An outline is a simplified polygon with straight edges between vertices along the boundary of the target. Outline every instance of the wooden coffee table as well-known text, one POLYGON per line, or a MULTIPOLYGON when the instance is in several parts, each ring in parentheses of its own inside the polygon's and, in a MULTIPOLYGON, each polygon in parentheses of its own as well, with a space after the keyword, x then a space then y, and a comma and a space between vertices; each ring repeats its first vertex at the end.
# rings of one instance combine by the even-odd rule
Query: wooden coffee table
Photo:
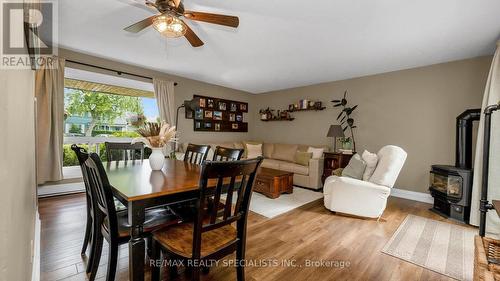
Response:
POLYGON ((260 168, 257 174, 254 186, 254 191, 261 193, 265 195, 270 198, 274 199, 279 197, 281 193, 293 193, 293 173, 289 172, 283 171, 267 168, 260 168))

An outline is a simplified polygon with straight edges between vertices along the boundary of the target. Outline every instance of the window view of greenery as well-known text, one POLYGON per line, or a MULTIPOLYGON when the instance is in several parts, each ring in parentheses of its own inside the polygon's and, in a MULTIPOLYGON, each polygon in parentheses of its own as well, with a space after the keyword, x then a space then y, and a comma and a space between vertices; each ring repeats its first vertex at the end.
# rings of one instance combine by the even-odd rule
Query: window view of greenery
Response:
MULTIPOLYGON (((145 121, 158 121, 159 116, 155 99, 150 98, 126 96, 65 88, 65 102, 64 133, 65 137, 97 137, 101 138, 112 137, 132 138, 139 136, 135 131, 137 127, 145 121)), ((70 166, 79 165, 74 153, 70 148, 71 144, 64 145, 63 162, 64 166, 70 166)), ((105 156, 104 144, 99 144, 99 155, 105 156)), ((86 144, 81 146, 88 149, 86 144)), ((95 151, 95 146, 90 149, 95 151)))

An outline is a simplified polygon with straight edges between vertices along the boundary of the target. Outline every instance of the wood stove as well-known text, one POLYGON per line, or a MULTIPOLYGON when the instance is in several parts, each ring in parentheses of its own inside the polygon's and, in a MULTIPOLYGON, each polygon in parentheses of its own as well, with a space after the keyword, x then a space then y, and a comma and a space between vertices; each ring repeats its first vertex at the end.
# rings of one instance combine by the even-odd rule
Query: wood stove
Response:
POLYGON ((456 161, 455 166, 447 165, 432 165, 430 173, 430 183, 429 190, 434 199, 434 204, 432 210, 446 217, 465 223, 469 222, 471 196, 472 190, 473 169, 472 168, 472 135, 473 121, 480 120, 481 109, 470 109, 465 111, 457 117, 456 146, 456 161))

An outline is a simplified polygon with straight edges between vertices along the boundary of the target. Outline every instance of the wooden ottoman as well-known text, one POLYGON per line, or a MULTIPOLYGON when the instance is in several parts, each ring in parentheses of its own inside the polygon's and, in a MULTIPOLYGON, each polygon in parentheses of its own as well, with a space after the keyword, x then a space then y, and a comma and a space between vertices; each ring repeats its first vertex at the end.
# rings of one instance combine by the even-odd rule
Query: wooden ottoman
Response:
POLYGON ((289 172, 283 171, 267 168, 260 168, 257 174, 253 190, 263 194, 270 198, 274 199, 279 197, 281 193, 293 193, 293 173, 289 172))

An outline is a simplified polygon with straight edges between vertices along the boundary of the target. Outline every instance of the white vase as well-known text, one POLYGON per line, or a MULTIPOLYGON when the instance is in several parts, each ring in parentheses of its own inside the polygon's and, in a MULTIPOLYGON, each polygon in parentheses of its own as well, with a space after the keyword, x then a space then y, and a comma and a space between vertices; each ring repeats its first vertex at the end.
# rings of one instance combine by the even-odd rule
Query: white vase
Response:
POLYGON ((152 153, 149 158, 149 163, 152 170, 161 170, 164 164, 165 160, 165 158, 163 152, 163 148, 152 148, 152 153))

